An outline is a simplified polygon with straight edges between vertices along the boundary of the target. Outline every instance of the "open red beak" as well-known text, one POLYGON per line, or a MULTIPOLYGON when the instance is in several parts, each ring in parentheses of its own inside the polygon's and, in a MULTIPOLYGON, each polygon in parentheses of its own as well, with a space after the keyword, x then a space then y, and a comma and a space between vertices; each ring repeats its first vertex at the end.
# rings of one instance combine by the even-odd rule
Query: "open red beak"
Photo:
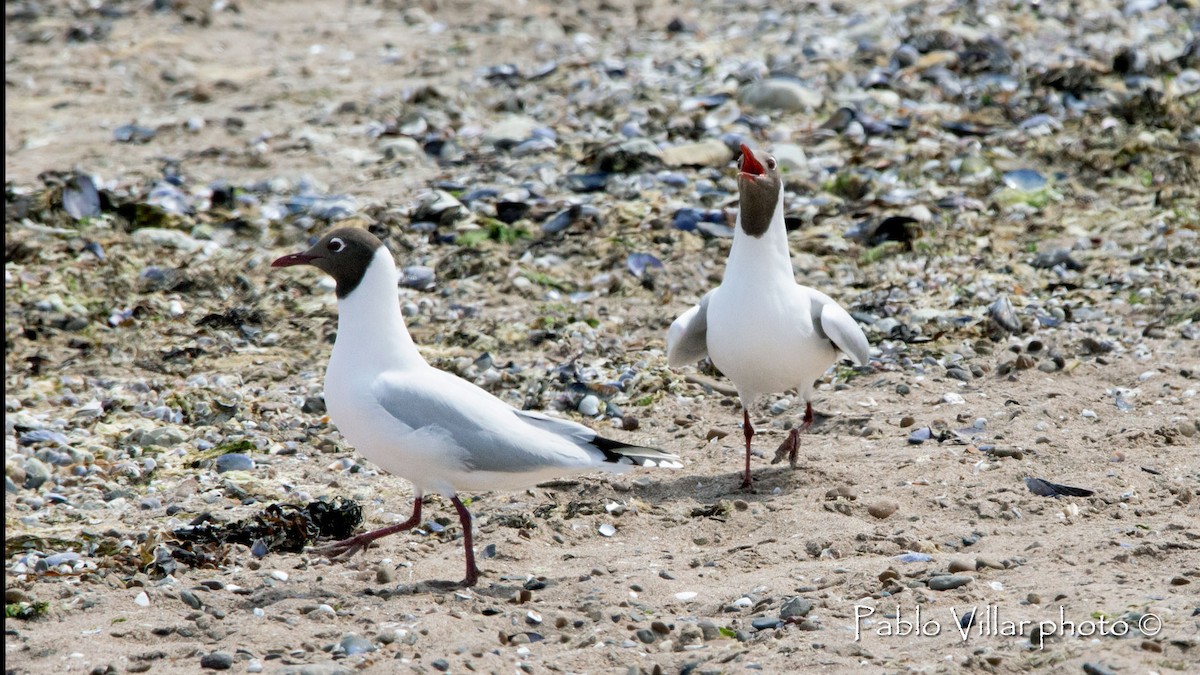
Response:
POLYGON ((287 255, 281 257, 272 262, 271 267, 285 267, 311 263, 317 256, 310 255, 306 253, 295 253, 287 255))
POLYGON ((742 173, 754 176, 760 176, 766 174, 762 165, 755 157, 750 148, 743 144, 739 147, 741 147, 742 156, 740 164, 740 169, 742 173))

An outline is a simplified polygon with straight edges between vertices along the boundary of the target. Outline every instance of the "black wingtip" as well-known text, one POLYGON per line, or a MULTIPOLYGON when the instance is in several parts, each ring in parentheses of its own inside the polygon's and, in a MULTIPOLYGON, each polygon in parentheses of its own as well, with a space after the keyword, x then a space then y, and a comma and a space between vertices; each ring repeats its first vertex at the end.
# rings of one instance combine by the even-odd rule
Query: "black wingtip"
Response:
POLYGON ((591 445, 601 451, 604 455, 604 461, 617 464, 634 464, 639 466, 677 468, 683 466, 679 457, 662 450, 631 444, 599 436, 591 440, 591 445))

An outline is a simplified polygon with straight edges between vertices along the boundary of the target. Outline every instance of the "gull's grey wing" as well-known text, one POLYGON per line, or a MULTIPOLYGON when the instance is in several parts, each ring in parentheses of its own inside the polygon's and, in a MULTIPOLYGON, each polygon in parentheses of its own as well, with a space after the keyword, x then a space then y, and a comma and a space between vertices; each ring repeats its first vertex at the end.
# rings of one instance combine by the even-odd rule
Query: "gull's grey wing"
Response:
MULTIPOLYGON (((583 431, 588 429, 565 420, 556 428, 528 423, 516 409, 469 382, 431 367, 419 376, 386 375, 377 380, 372 392, 377 402, 399 426, 393 430, 400 434, 414 434, 413 442, 436 442, 441 451, 454 454, 467 470, 489 472, 524 472, 553 467, 585 467, 597 464, 601 457, 599 449, 587 449, 583 431)), ((420 452, 429 448, 413 448, 420 452)))
POLYGON ((525 410, 518 410, 514 408, 513 411, 523 422, 561 436, 569 438, 578 443, 589 443, 598 436, 593 429, 568 419, 552 417, 535 411, 525 410))
POLYGON ((812 304, 813 323, 815 328, 858 365, 865 365, 869 358, 869 343, 861 328, 848 312, 826 295, 817 293, 812 304))
POLYGON ((668 364, 672 367, 678 367, 694 363, 708 356, 706 336, 707 328, 707 310, 710 297, 716 289, 707 292, 698 303, 676 319, 669 328, 667 338, 667 352, 668 364))
POLYGON ((534 411, 519 411, 513 410, 524 422, 571 439, 578 444, 598 450, 603 453, 606 461, 617 463, 633 463, 644 466, 658 466, 676 468, 683 466, 678 456, 659 449, 630 444, 600 436, 589 427, 569 420, 551 417, 534 411))

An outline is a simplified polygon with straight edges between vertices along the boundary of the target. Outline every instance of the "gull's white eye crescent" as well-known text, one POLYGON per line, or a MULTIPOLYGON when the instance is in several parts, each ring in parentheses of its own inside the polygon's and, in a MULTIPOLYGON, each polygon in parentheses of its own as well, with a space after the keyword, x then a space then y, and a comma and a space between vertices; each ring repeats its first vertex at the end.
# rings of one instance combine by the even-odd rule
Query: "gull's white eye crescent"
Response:
POLYGON ((766 165, 769 170, 775 170, 777 166, 777 163, 774 157, 767 157, 766 165))
POLYGON ((328 250, 334 253, 338 253, 345 249, 345 244, 342 239, 338 238, 332 238, 327 245, 328 250))

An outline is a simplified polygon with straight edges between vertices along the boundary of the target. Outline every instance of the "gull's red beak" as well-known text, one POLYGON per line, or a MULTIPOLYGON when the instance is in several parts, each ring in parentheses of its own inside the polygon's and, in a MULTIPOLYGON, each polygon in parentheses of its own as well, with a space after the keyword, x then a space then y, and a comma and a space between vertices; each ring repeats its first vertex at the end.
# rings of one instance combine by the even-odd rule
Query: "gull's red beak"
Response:
POLYGON ((742 173, 754 176, 760 176, 766 174, 762 165, 755 157, 751 150, 744 144, 740 144, 742 155, 740 163, 740 169, 742 173))
POLYGON ((311 263, 317 257, 306 253, 296 253, 287 255, 281 257, 272 262, 271 267, 285 267, 311 263))

